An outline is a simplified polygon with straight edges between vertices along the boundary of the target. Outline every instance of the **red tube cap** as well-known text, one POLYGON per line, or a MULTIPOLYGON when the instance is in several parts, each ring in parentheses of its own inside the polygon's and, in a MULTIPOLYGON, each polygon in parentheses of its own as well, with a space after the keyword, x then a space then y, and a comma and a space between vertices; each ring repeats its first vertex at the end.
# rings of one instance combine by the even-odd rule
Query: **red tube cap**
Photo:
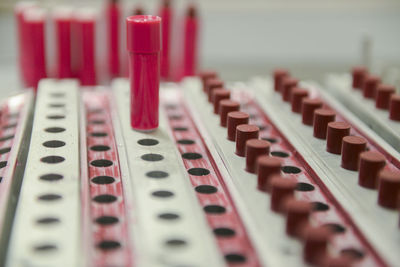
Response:
POLYGON ((391 96, 389 108, 389 117, 391 120, 400 121, 400 95, 396 94, 392 95, 391 96))
POLYGON ((365 139, 365 138, 358 136, 345 136, 342 141, 342 149, 341 153, 342 155, 342 159, 341 166, 346 169, 356 171, 359 169, 359 160, 360 154, 366 150, 366 147, 367 143, 365 139))
POLYGON ((375 106, 380 109, 389 109, 389 107, 391 95, 395 93, 395 87, 390 85, 382 84, 380 84, 377 89, 375 100, 375 106))
POLYGON ((256 166, 257 158, 262 155, 268 155, 270 151, 270 145, 271 145, 268 141, 257 139, 251 139, 247 141, 246 142, 245 152, 246 162, 246 169, 248 172, 255 173, 256 171, 256 166))
POLYGON ((327 255, 327 247, 331 236, 331 232, 325 227, 314 227, 308 226, 310 227, 305 228, 303 235, 305 240, 304 239, 303 257, 306 262, 312 264, 317 265, 321 265, 323 261, 327 255))
POLYGON ((253 125, 245 124, 243 124, 236 127, 236 151, 235 153, 240 156, 243 157, 245 156, 245 152, 246 144, 247 140, 253 139, 257 139, 259 135, 259 129, 257 126, 253 125))
POLYGON ((278 92, 280 91, 282 84, 284 78, 288 76, 289 76, 289 72, 287 70, 283 69, 276 69, 273 74, 274 78, 274 90, 278 92))
POLYGON ((301 233, 308 224, 310 215, 312 211, 312 204, 307 201, 297 200, 294 198, 290 198, 285 202, 286 222, 286 232, 289 236, 296 237, 300 237, 301 233))
POLYGON ((140 53, 155 53, 160 52, 161 48, 161 18, 157 16, 145 15, 138 15, 136 16, 131 16, 126 19, 127 25, 127 48, 129 52, 140 53))
POLYGON ((378 204, 382 206, 387 208, 394 209, 399 208, 399 202, 398 200, 400 192, 400 172, 394 171, 383 170, 378 175, 379 179, 378 198, 378 204))
POLYGON ((226 99, 220 101, 219 106, 220 124, 221 126, 226 127, 227 125, 227 114, 230 112, 234 111, 238 111, 240 107, 240 104, 237 102, 232 100, 226 99))
POLYGON ((319 99, 304 98, 302 101, 302 120, 303 124, 312 126, 313 125, 314 111, 319 108, 321 108, 323 104, 321 100, 319 99))
POLYGON ((374 75, 367 75, 364 82, 363 89, 363 96, 366 98, 374 99, 375 97, 376 91, 378 86, 381 81, 381 80, 378 76, 374 75))
POLYGON ((207 81, 210 79, 217 78, 218 76, 217 72, 212 70, 204 70, 199 73, 199 76, 202 82, 203 87, 203 91, 207 91, 206 90, 207 81))
POLYGON ((328 123, 332 122, 336 119, 335 118, 336 115, 334 111, 327 109, 316 109, 314 113, 314 120, 313 125, 314 123, 314 129, 313 133, 314 137, 321 139, 326 139, 327 129, 328 123))
POLYGON ((385 164, 385 159, 383 155, 378 152, 372 151, 367 151, 360 154, 359 177, 358 182, 361 186, 366 188, 375 189, 378 187, 378 175, 380 171, 384 168, 385 164))
POLYGON ((299 113, 301 113, 302 103, 303 98, 307 97, 308 96, 308 92, 306 89, 295 87, 292 91, 291 104, 292 112, 299 113))
POLYGON ((217 89, 213 91, 212 95, 212 100, 214 108, 214 113, 217 114, 218 114, 220 101, 224 99, 229 99, 230 97, 230 91, 225 89, 217 89))
POLYGON ((361 89, 363 86, 364 79, 365 77, 368 73, 366 68, 362 66, 357 66, 352 69, 352 74, 353 80, 352 85, 354 89, 361 89))
POLYGON ((296 183, 295 181, 288 178, 284 178, 280 175, 272 175, 270 184, 271 190, 271 209, 276 212, 283 212, 284 210, 284 205, 283 205, 287 199, 287 198, 294 197, 294 192, 296 187, 296 183))
POLYGON ((342 145, 342 141, 343 137, 348 136, 350 133, 350 126, 348 123, 344 122, 330 122, 329 124, 328 122, 327 137, 327 151, 331 153, 337 154, 341 154, 342 145))
POLYGON ((206 88, 206 92, 208 96, 208 101, 211 102, 212 102, 213 91, 216 89, 223 88, 224 86, 224 82, 221 80, 217 78, 215 78, 207 80, 206 88))
POLYGON ((228 140, 233 141, 235 141, 236 133, 236 127, 239 125, 244 124, 248 124, 249 120, 249 114, 243 112, 237 111, 232 111, 234 112, 229 112, 227 116, 227 136, 228 140))
POLYGON ((270 178, 275 174, 280 174, 281 170, 281 167, 282 163, 280 159, 276 157, 273 157, 266 155, 262 156, 257 157, 257 169, 258 189, 265 192, 271 191, 270 190, 270 178))
POLYGON ((290 102, 292 91, 297 85, 299 81, 296 79, 291 77, 287 77, 283 79, 282 86, 281 85, 282 100, 286 102, 290 102))

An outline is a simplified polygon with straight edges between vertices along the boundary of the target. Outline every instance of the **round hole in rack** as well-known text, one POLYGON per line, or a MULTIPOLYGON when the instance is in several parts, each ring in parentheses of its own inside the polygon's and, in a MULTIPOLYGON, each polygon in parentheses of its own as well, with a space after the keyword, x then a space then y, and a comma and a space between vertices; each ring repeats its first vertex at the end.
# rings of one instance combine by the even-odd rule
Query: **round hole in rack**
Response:
POLYGON ((152 195, 156 197, 165 198, 171 197, 175 194, 173 192, 165 190, 160 190, 152 192, 152 195))
POLYGON ((9 113, 7 116, 8 119, 14 119, 18 117, 19 115, 19 113, 15 112, 17 113, 9 113))
POLYGON ((141 156, 141 159, 147 161, 153 161, 151 162, 160 161, 164 159, 164 157, 162 155, 154 153, 147 153, 149 154, 145 154, 141 156))
POLYGON ((181 115, 170 115, 169 118, 171 120, 180 120, 184 117, 181 115))
POLYGON ((44 194, 39 196, 38 199, 44 201, 54 201, 59 200, 63 197, 62 196, 58 194, 54 194, 48 193, 50 194, 44 194))
POLYGON ((67 129, 60 127, 48 127, 50 128, 46 128, 45 131, 51 133, 58 133, 63 132, 67 129))
POLYGON ((13 124, 9 124, 2 127, 3 129, 7 129, 14 128, 17 126, 17 123, 11 123, 13 124))
POLYGON ((188 172, 190 175, 199 176, 204 176, 210 174, 210 171, 208 169, 202 168, 192 168, 188 170, 188 172))
POLYGON ((100 184, 102 185, 106 184, 110 184, 116 181, 115 180, 113 177, 109 176, 97 176, 93 178, 92 177, 91 181, 96 184, 100 184))
POLYGON ((56 120, 63 119, 66 117, 63 115, 48 115, 47 118, 49 119, 56 120))
POLYGON ((106 151, 110 150, 110 147, 105 145, 93 145, 95 146, 92 146, 89 148, 93 151, 99 152, 106 151))
POLYGON ((176 142, 179 144, 186 145, 190 145, 195 143, 195 141, 190 139, 181 139, 176 142))
POLYGON ((186 245, 188 243, 185 240, 181 239, 173 238, 175 239, 170 239, 165 242, 166 245, 172 247, 181 247, 186 245))
POLYGON ((108 134, 104 132, 93 132, 89 134, 93 137, 106 137, 108 134))
POLYGON ((217 192, 219 190, 215 187, 210 185, 200 185, 195 187, 196 192, 204 194, 212 194, 217 192))
POLYGON ((33 248, 35 252, 48 252, 57 250, 57 246, 55 244, 51 244, 50 243, 46 244, 43 244, 34 246, 33 248))
POLYGON ((138 140, 138 142, 137 143, 143 146, 153 146, 159 144, 159 141, 155 139, 147 138, 143 139, 138 140))
POLYGON ((101 194, 103 195, 98 195, 93 198, 93 201, 98 202, 96 203, 106 204, 114 202, 117 200, 117 197, 113 195, 107 194, 101 194))
POLYGON ((117 249, 121 247, 121 245, 118 241, 110 240, 103 240, 97 244, 97 248, 101 249, 102 250, 112 250, 117 249))
POLYGON ((14 138, 14 135, 6 135, 8 136, 4 136, 0 138, 0 142, 6 141, 14 138))
POLYGON ((42 174, 39 178, 42 180, 47 181, 57 181, 63 179, 63 176, 59 174, 51 173, 43 175, 42 174))
POLYGON ((7 161, 0 161, 0 169, 1 169, 7 166, 7 161))
POLYGON ((198 153, 192 152, 186 152, 188 153, 183 153, 182 156, 184 159, 193 160, 201 159, 202 157, 202 155, 198 153))
POLYGON ((165 178, 169 176, 170 175, 166 172, 162 171, 151 171, 146 173, 146 176, 152 178, 165 178))
POLYGON ((2 181, 3 177, 0 177, 0 184, 2 181))
POLYGON ((60 219, 59 219, 55 217, 42 217, 44 218, 37 219, 36 222, 38 224, 44 225, 48 225, 55 224, 60 222, 60 219))
POLYGON ((250 119, 255 119, 259 117, 257 116, 259 115, 253 113, 249 114, 249 116, 250 119))
POLYGON ((115 224, 119 222, 119 219, 117 217, 113 216, 101 216, 97 218, 96 218, 95 222, 100 225, 110 225, 115 224))
POLYGON ((49 96, 57 98, 64 97, 65 97, 65 93, 58 92, 54 92, 49 94, 51 95, 49 96))
POLYGON ((101 125, 99 124, 104 124, 105 122, 105 120, 92 120, 88 123, 92 124, 101 125))
POLYGON ((315 187, 311 184, 302 182, 298 182, 300 183, 297 183, 296 188, 297 191, 302 191, 304 192, 311 191, 315 190, 315 187))
POLYGON ((177 108, 177 105, 173 104, 168 104, 164 107, 169 110, 173 110, 177 108))
POLYGON ((284 158, 289 157, 289 154, 285 152, 281 151, 273 151, 270 153, 272 156, 284 158))
POLYGON ((171 212, 167 213, 162 213, 158 215, 158 218, 165 220, 170 220, 170 221, 179 219, 180 217, 179 215, 175 213, 170 213, 171 212))
POLYGON ((231 237, 235 235, 235 231, 233 229, 225 227, 218 227, 220 228, 215 228, 213 231, 216 236, 221 237, 231 237))
POLYGON ((317 202, 312 202, 314 212, 315 211, 325 211, 329 210, 329 206, 326 204, 321 202, 315 201, 317 202))
POLYGON ((108 167, 113 165, 113 162, 109 160, 103 159, 97 159, 99 160, 94 160, 89 163, 93 166, 98 167, 108 167))
POLYGON ((43 163, 54 164, 60 163, 64 161, 65 159, 64 157, 52 155, 50 156, 42 157, 41 160, 43 163))
POLYGON ((95 114, 99 114, 103 112, 103 109, 99 108, 92 108, 94 109, 90 109, 89 108, 88 113, 95 114))
POLYGON ((267 141, 271 143, 272 144, 279 142, 278 141, 278 139, 270 137, 263 137, 265 138, 260 138, 267 141))
POLYGON ((366 254, 362 251, 354 248, 345 248, 347 249, 342 249, 340 252, 341 255, 347 257, 352 258, 350 259, 358 260, 362 259, 365 255, 366 254))
POLYGON ((43 143, 43 146, 50 148, 56 148, 60 147, 65 146, 66 143, 62 141, 56 140, 49 140, 51 141, 47 141, 43 143))
POLYGON ((232 263, 242 263, 246 262, 246 257, 243 255, 239 253, 229 253, 231 254, 226 254, 224 257, 227 262, 232 263))
POLYGON ((261 131, 268 129, 268 126, 263 124, 260 124, 256 126, 260 129, 258 130, 261 131))
POLYGON ((327 223, 329 224, 325 224, 324 227, 328 228, 330 230, 334 233, 344 233, 346 230, 347 229, 343 226, 339 224, 335 223, 327 223))
POLYGON ((218 205, 205 205, 203 209, 206 213, 211 214, 222 214, 226 212, 226 208, 222 206, 218 205))
POLYGON ((63 103, 50 103, 48 106, 52 108, 58 108, 65 107, 65 104, 63 103))
POLYGON ((179 127, 174 127, 173 130, 176 131, 186 131, 189 129, 186 127, 181 127, 183 126, 179 127))
POLYGON ((11 147, 8 147, 0 149, 0 154, 4 154, 10 152, 11 151, 11 147))
POLYGON ((297 174, 301 172, 301 169, 297 167, 293 166, 284 166, 281 168, 284 173, 289 174, 297 174))

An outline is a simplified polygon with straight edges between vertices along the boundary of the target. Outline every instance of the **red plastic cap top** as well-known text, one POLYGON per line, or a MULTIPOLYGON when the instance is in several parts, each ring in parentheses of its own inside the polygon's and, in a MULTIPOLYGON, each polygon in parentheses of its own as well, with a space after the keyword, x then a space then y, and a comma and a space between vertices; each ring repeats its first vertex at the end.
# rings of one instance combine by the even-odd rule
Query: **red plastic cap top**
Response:
POLYGON ((128 51, 138 53, 155 53, 161 51, 161 18, 157 16, 147 15, 139 15, 135 16, 131 16, 126 19, 127 27, 127 47, 128 51))

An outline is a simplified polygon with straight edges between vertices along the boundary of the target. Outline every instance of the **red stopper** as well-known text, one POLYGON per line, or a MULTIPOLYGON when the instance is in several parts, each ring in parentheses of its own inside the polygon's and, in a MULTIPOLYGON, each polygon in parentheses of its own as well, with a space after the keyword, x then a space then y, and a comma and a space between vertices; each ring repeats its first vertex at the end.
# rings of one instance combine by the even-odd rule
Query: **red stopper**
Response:
POLYGON ((378 175, 379 179, 378 198, 378 204, 382 206, 390 209, 394 209, 399 208, 399 202, 398 200, 400 192, 400 172, 394 171, 383 170, 378 175))
POLYGON ((246 171, 253 173, 257 172, 256 171, 256 166, 257 158, 262 155, 268 155, 270 151, 270 145, 271 145, 268 141, 257 139, 251 139, 247 141, 246 142, 245 152, 246 162, 246 171))
POLYGON ((283 69, 276 69, 273 74, 274 78, 274 90, 278 92, 280 91, 282 84, 284 78, 288 76, 289 76, 289 72, 287 70, 283 69))
POLYGON ((318 265, 320 266, 327 255, 327 247, 331 236, 331 232, 325 227, 312 227, 310 226, 305 229, 303 234, 305 239, 304 242, 303 255, 304 261, 310 264, 318 265))
POLYGON ((270 191, 270 178, 275 174, 280 174, 281 170, 281 166, 282 164, 280 159, 276 157, 272 157, 267 155, 262 155, 264 156, 259 156, 257 159, 257 172, 256 170, 257 175, 258 185, 258 189, 264 192, 266 192, 270 191))
POLYGON ((161 18, 156 16, 140 15, 126 18, 127 28, 127 46, 129 54, 129 64, 131 95, 131 125, 133 129, 145 131, 153 130, 158 127, 159 93, 160 69, 160 56, 161 42, 160 38, 161 30, 161 18))
POLYGON ((361 152, 360 156, 359 173, 359 177, 358 181, 359 185, 366 188, 375 189, 378 187, 378 175, 380 171, 384 168, 385 164, 385 159, 383 155, 378 152, 371 151, 361 152))
POLYGON ((240 156, 243 157, 245 156, 245 152, 246 144, 247 140, 253 139, 257 139, 259 135, 259 129, 257 126, 253 125, 245 124, 243 124, 236 127, 236 151, 235 153, 240 156))
POLYGON ((237 111, 232 111, 234 112, 229 112, 227 116, 227 139, 231 141, 235 141, 236 135, 236 127, 239 125, 244 124, 248 124, 249 120, 249 114, 243 112, 237 111))
POLYGON ((358 66, 353 68, 352 71, 353 82, 352 85, 354 89, 362 89, 364 80, 365 77, 368 73, 366 68, 362 66, 358 66))
POLYGON ((206 92, 206 86, 209 79, 217 78, 218 77, 217 72, 216 72, 212 70, 204 70, 199 73, 199 76, 202 82, 203 87, 203 91, 206 92))
POLYGON ((303 124, 312 126, 313 125, 314 111, 319 108, 321 108, 323 104, 321 100, 317 99, 305 98, 302 101, 302 120, 303 124))
POLYGON ((212 78, 214 79, 209 79, 207 82, 206 88, 206 92, 208 96, 208 101, 211 102, 212 102, 213 91, 216 89, 223 88, 224 86, 224 82, 221 80, 217 78, 212 78))
POLYGON ((342 159, 341 166, 346 169, 349 170, 357 171, 359 168, 359 161, 360 153, 364 152, 366 148, 367 143, 365 139, 365 138, 357 136, 345 136, 342 141, 342 149, 341 153, 342 155, 342 159))
POLYGON ((342 145, 342 141, 343 137, 348 136, 350 133, 350 126, 348 123, 344 122, 330 122, 329 124, 328 122, 327 137, 327 151, 334 154, 341 154, 342 145))
POLYGON ((389 117, 391 120, 400 121, 400 95, 396 94, 393 94, 391 97, 390 101, 389 110, 389 117))
POLYGON ((367 75, 364 82, 363 89, 363 96, 366 98, 374 99, 375 97, 376 91, 378 86, 381 81, 381 80, 378 76, 374 75, 367 75))
POLYGON ((395 87, 390 85, 380 84, 377 89, 375 100, 376 101, 375 104, 376 108, 383 109, 389 109, 389 107, 391 95, 395 93, 395 87))
POLYGON ((301 233, 308 224, 310 215, 312 211, 312 204, 307 201, 297 200, 294 198, 290 198, 285 202, 286 222, 286 232, 289 236, 296 237, 300 237, 301 233))
POLYGON ((220 101, 224 99, 229 99, 230 97, 230 91, 225 89, 217 89, 213 91, 212 101, 214 106, 214 113, 217 114, 218 114, 220 101))
POLYGON ((283 79, 282 86, 281 85, 282 100, 286 102, 290 102, 292 90, 297 86, 298 82, 298 80, 294 78, 290 77, 287 77, 283 79))
POLYGON ((314 137, 321 139, 326 139, 327 129, 328 123, 332 122, 336 119, 335 118, 336 115, 334 111, 327 109, 316 109, 314 113, 314 131, 313 133, 314 137))
POLYGON ((283 212, 284 210, 284 202, 288 199, 286 198, 294 197, 294 193, 296 186, 296 182, 288 178, 284 178, 280 175, 272 175, 270 184, 271 190, 271 209, 276 212, 283 212))
POLYGON ((303 98, 307 97, 308 95, 308 91, 305 89, 296 87, 292 89, 291 104, 291 106, 292 112, 299 113, 301 113, 302 103, 303 98))
POLYGON ((230 112, 234 111, 238 111, 240 107, 240 105, 238 102, 227 99, 225 99, 220 101, 219 106, 220 124, 221 126, 226 127, 227 125, 227 114, 230 112))

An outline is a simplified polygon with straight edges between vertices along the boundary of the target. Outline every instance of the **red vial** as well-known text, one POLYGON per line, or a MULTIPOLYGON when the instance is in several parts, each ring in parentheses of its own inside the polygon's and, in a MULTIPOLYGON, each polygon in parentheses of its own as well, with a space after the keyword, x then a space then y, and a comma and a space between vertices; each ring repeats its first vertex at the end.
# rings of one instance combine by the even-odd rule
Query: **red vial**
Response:
POLYGON ((357 171, 359 168, 359 158, 361 153, 365 151, 367 142, 366 141, 363 137, 357 136, 347 136, 343 138, 342 143, 342 152, 341 150, 342 157, 341 166, 346 169, 349 170, 357 171))
POLYGON ((399 208, 400 180, 400 172, 396 171, 382 170, 379 174, 379 178, 378 199, 378 204, 384 207, 391 209, 395 209, 399 208))
POLYGON ((378 76, 374 75, 367 75, 364 82, 363 87, 363 95, 365 98, 374 99, 375 97, 377 88, 381 80, 378 76))
POLYGON ((292 112, 299 113, 301 113, 302 103, 303 98, 307 97, 308 96, 308 92, 306 89, 302 88, 295 87, 292 91, 291 104, 291 108, 292 112))
POLYGON ((389 117, 391 120, 400 121, 400 95, 396 94, 393 94, 391 97, 390 101, 389 110, 389 117))
POLYGON ((336 115, 334 111, 327 109, 316 109, 314 113, 314 123, 313 121, 314 126, 313 133, 314 137, 321 139, 326 139, 328 122, 329 123, 335 121, 335 117, 336 115))
POLYGON ((264 155, 268 155, 270 151, 270 146, 271 144, 267 141, 259 139, 251 139, 246 142, 245 154, 246 160, 246 171, 253 173, 257 172, 256 171, 256 167, 257 159, 260 156, 264 155))
POLYGON ((274 80, 274 90, 278 92, 280 91, 282 84, 283 81, 285 77, 289 76, 289 72, 287 70, 283 69, 276 69, 273 74, 274 80))
POLYGON ((280 175, 274 175, 271 179, 270 185, 271 189, 271 209, 276 212, 283 212, 284 210, 284 204, 286 200, 292 197, 294 197, 294 192, 296 187, 296 183, 295 181, 288 178, 285 178, 280 175))
POLYGON ((395 93, 395 87, 390 85, 382 84, 380 84, 377 89, 375 100, 376 101, 375 104, 376 108, 381 109, 389 109, 389 107, 391 95, 395 93))
POLYGON ((367 69, 365 67, 361 66, 357 66, 352 69, 352 75, 353 79, 352 86, 354 89, 362 89, 364 81, 365 78, 368 73, 367 69))
POLYGON ((232 100, 226 99, 222 100, 221 100, 219 104, 219 112, 218 112, 220 116, 220 125, 224 127, 228 126, 227 125, 227 117, 228 113, 234 111, 238 111, 240 107, 240 104, 237 102, 232 100))
POLYGON ((317 99, 305 98, 302 101, 302 120, 303 124, 312 126, 313 125, 314 113, 315 110, 322 107, 323 104, 321 100, 317 99))
POLYGON ((239 125, 244 124, 248 124, 249 120, 249 114, 243 112, 237 111, 232 111, 234 112, 229 112, 227 116, 227 139, 231 141, 235 141, 236 135, 236 127, 239 125))
POLYGON ((266 192, 270 191, 270 178, 275 174, 280 174, 281 170, 282 161, 279 158, 266 155, 262 156, 257 157, 257 171, 256 169, 258 185, 257 188, 262 191, 266 192))
POLYGON ((281 87, 282 100, 286 102, 290 102, 291 98, 292 91, 297 85, 299 81, 297 79, 290 77, 288 77, 284 79, 281 87))
POLYGON ((341 154, 342 145, 342 141, 343 137, 348 136, 350 133, 350 126, 348 123, 344 122, 330 122, 329 124, 328 122, 327 137, 327 151, 334 154, 341 154))
POLYGON ((380 171, 384 168, 385 164, 385 157, 378 152, 372 151, 367 151, 360 154, 359 177, 358 181, 359 185, 363 187, 372 189, 376 189, 378 185, 378 175, 380 171))
POLYGON ((243 124, 236 127, 236 151, 235 153, 239 156, 244 157, 245 155, 246 142, 251 139, 257 139, 259 135, 259 129, 257 126, 253 125, 245 124, 243 124))

